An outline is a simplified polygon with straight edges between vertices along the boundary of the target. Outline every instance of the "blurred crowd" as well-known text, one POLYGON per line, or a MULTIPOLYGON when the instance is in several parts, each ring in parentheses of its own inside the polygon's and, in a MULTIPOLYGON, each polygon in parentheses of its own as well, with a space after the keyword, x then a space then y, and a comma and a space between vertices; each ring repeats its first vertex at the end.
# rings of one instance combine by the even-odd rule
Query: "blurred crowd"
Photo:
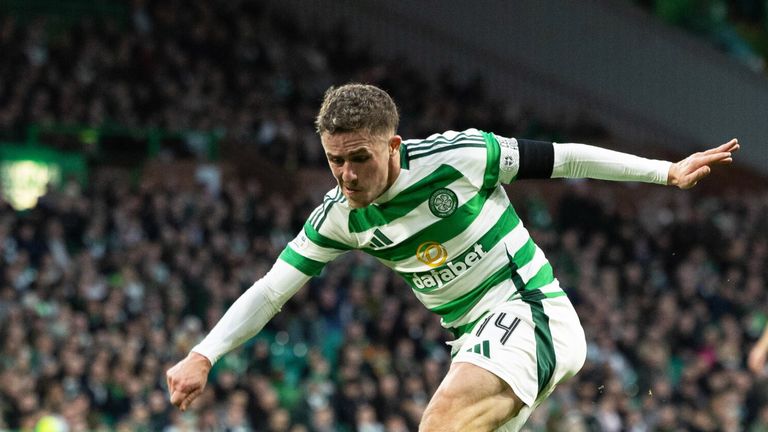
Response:
MULTIPOLYGON (((359 252, 344 255, 295 296, 258 336, 215 364, 206 391, 186 414, 168 406, 164 372, 195 345, 239 295, 264 274, 319 201, 302 189, 288 195, 274 194, 272 185, 254 178, 225 178, 220 188, 191 187, 169 176, 159 184, 110 177, 50 190, 30 212, 18 213, 2 203, 0 222, 0 429, 55 429, 58 422, 71 430, 178 431, 412 431, 449 365, 447 335, 400 278, 359 252)), ((768 431, 768 383, 744 370, 746 351, 768 321, 768 302, 764 287, 768 249, 768 196, 743 194, 715 197, 657 187, 614 186, 597 189, 592 182, 563 182, 563 198, 552 201, 534 186, 512 185, 511 196, 536 242, 545 250, 559 279, 579 311, 589 341, 588 360, 581 373, 561 387, 530 419, 527 431, 768 431)), ((29 123, 69 123, 206 130, 222 128, 230 148, 255 149, 277 165, 298 169, 325 164, 311 124, 324 89, 351 80, 376 83, 391 92, 403 113, 401 133, 408 137, 472 126, 506 135, 591 141, 605 132, 571 113, 552 126, 515 101, 493 101, 480 79, 459 83, 447 72, 429 79, 402 60, 376 60, 336 26, 332 33, 314 34, 262 9, 257 2, 134 1, 127 22, 86 19, 54 35, 43 18, 21 26, 12 16, 0 17, 0 139, 20 139, 29 123)))
MULTIPOLYGON (((0 396, 0 428, 30 429, 46 415, 65 421, 71 430, 414 431, 423 408, 449 366, 446 334, 435 317, 416 301, 404 281, 366 255, 350 253, 337 260, 293 298, 258 337, 216 363, 205 394, 184 414, 168 404, 163 372, 187 353, 245 288, 263 275, 314 206, 313 197, 298 193, 291 197, 266 195, 262 183, 227 181, 218 197, 202 188, 184 188, 170 178, 161 186, 132 186, 122 181, 99 181, 83 191, 74 183, 45 195, 34 210, 20 215, 6 206, 0 214, 0 396)), ((563 286, 577 307, 589 341, 588 360, 582 372, 564 385, 533 415, 527 430, 612 431, 768 431, 768 384, 744 370, 746 351, 765 325, 768 312, 764 283, 767 255, 768 198, 764 195, 713 198, 659 187, 597 189, 587 182, 564 183, 568 190, 553 208, 528 187, 511 192, 534 238, 547 253, 563 286), (643 200, 622 201, 622 196, 643 192, 643 200)))
MULTIPOLYGON (((134 0, 128 21, 109 16, 87 16, 63 30, 51 31, 53 17, 41 16, 23 24, 14 15, 0 16, 0 108, 0 140, 24 140, 29 124, 54 124, 161 128, 165 130, 221 131, 227 143, 259 151, 265 156, 292 168, 326 163, 317 144, 312 122, 324 92, 331 85, 354 81, 375 83, 390 92, 404 114, 400 129, 404 136, 421 136, 439 130, 474 127, 486 130, 502 130, 531 137, 559 134, 571 137, 603 133, 599 127, 578 113, 563 113, 559 118, 546 120, 518 101, 491 101, 481 77, 461 82, 447 70, 436 77, 427 77, 404 59, 376 59, 363 42, 347 34, 341 22, 330 29, 301 29, 290 17, 264 8, 259 2, 215 0, 200 2, 134 0)), ((194 148, 199 134, 191 134, 187 143, 194 148)))

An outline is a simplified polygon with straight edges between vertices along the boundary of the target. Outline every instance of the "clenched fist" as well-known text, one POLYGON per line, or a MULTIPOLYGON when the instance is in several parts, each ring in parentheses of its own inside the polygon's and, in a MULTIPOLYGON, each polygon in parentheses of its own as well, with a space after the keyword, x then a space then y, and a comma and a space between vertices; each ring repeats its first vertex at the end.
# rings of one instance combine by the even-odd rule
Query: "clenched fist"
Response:
POLYGON ((206 385, 208 374, 212 366, 211 362, 204 356, 194 352, 190 352, 187 357, 168 370, 166 374, 169 394, 171 403, 184 411, 188 408, 192 401, 202 393, 206 385))

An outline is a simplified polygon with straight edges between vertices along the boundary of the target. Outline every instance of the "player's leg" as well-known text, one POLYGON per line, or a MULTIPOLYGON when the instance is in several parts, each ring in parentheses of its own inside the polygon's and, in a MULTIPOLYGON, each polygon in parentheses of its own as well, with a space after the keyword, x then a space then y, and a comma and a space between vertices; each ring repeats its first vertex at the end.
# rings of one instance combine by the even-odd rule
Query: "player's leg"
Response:
POLYGON ((586 357, 586 341, 580 321, 572 305, 566 296, 544 300, 530 304, 532 308, 539 317, 539 323, 548 328, 552 343, 552 352, 556 360, 554 370, 548 383, 541 388, 533 404, 522 408, 518 415, 496 430, 496 432, 515 432, 521 430, 527 419, 538 406, 549 397, 559 383, 569 379, 581 369, 586 357), (542 320, 542 314, 547 317, 545 326, 542 320))
POLYGON ((461 362, 453 364, 426 409, 419 428, 420 432, 435 431, 493 431, 517 415, 525 405, 520 398, 516 396, 508 384, 496 375, 474 364, 461 362))
POLYGON ((535 327, 530 306, 519 300, 508 302, 494 309, 468 334, 461 338, 461 346, 454 345, 453 362, 451 368, 427 407, 421 425, 420 431, 492 431, 518 415, 524 407, 533 405, 538 393, 537 357, 535 327))
POLYGON ((518 300, 508 302, 496 308, 469 334, 464 336, 462 346, 457 348, 451 369, 426 409, 420 431, 518 431, 536 406, 549 395, 557 383, 575 374, 582 366, 586 352, 586 346, 582 329, 574 310, 566 297, 526 301, 518 300))

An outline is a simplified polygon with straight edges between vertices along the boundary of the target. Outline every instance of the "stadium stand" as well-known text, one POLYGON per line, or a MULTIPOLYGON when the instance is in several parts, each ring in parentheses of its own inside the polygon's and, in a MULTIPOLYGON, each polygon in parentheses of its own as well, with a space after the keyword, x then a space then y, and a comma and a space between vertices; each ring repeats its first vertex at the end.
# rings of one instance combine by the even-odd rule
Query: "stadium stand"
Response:
MULTIPOLYGON (((103 161, 91 157, 92 180, 83 185, 70 178, 59 188, 51 188, 30 211, 18 212, 3 201, 0 218, 0 429, 162 431, 415 431, 423 408, 448 368, 447 334, 409 291, 405 283, 365 255, 349 254, 332 264, 293 299, 260 335, 216 364, 205 392, 185 414, 169 406, 163 373, 201 338, 242 291, 264 273, 316 204, 316 196, 301 187, 286 195, 277 180, 251 172, 222 176, 209 183, 184 182, 174 176, 157 174, 135 179, 102 171, 103 161)), ((516 205, 579 311, 589 342, 588 361, 580 374, 566 383, 530 419, 527 431, 693 431, 768 430, 768 393, 765 379, 756 379, 743 367, 747 350, 768 320, 766 279, 768 200, 765 192, 706 194, 681 192, 655 187, 602 185, 579 181, 543 186, 536 182, 509 187, 516 205)), ((348 48, 343 32, 310 37, 290 22, 274 20, 253 2, 232 2, 215 8, 204 2, 134 1, 127 20, 106 16, 49 25, 50 16, 7 13, 0 18, 0 133, 5 140, 24 141, 30 125, 76 125, 86 129, 115 127, 211 133, 221 129, 221 164, 250 150, 288 174, 319 168, 324 162, 311 123, 322 91, 330 84, 355 80, 376 83, 390 89, 402 108, 404 136, 471 126, 525 137, 590 141, 610 138, 600 126, 579 120, 554 126, 537 119, 528 108, 511 108, 493 100, 481 81, 457 84, 449 75, 426 77, 403 62, 384 62, 348 48)), ((186 132, 177 148, 160 141, 157 156, 166 167, 186 155, 207 164, 207 155, 186 132)), ((85 153, 88 140, 75 141, 85 153)), ((50 139, 69 134, 52 130, 50 139)))
POLYGON ((681 0, 638 0, 637 2, 667 23, 678 26, 709 41, 755 72, 765 73, 766 58, 768 60, 768 18, 765 1, 755 0, 742 0, 736 1, 714 0, 697 1, 681 0))

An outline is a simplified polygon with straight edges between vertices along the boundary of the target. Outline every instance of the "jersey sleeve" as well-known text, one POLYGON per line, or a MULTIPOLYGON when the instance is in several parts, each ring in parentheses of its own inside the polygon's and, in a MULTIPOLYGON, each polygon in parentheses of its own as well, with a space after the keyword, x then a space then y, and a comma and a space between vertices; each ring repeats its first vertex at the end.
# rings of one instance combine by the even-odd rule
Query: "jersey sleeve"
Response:
POLYGON ((279 258, 308 276, 318 276, 326 264, 346 252, 355 248, 351 237, 347 235, 344 226, 345 219, 342 211, 338 208, 338 204, 344 200, 343 196, 337 188, 326 196, 324 202, 313 211, 300 232, 285 248, 280 255, 279 258))
POLYGON ((424 140, 404 140, 405 151, 401 161, 401 167, 408 169, 431 169, 443 165, 447 165, 456 169, 476 187, 484 189, 494 189, 499 184, 499 161, 500 149, 499 144, 493 135, 476 129, 472 128, 460 132, 452 131, 432 135, 424 140))
POLYGON ((638 181, 666 185, 668 181, 668 174, 672 163, 668 161, 648 159, 629 154, 583 144, 572 143, 554 144, 554 166, 552 174, 552 178, 590 178, 617 181, 638 181))
POLYGON ((326 263, 353 248, 350 241, 345 239, 339 221, 344 219, 344 212, 339 209, 337 205, 345 200, 337 188, 326 196, 322 204, 313 211, 299 234, 287 245, 270 271, 239 297, 202 342, 192 350, 208 358, 213 364, 224 354, 258 333, 264 326, 281 308, 283 304, 301 288, 311 277, 320 274, 326 263))
POLYGON ((205 338, 191 350, 208 358, 212 365, 222 356, 258 333, 275 314, 280 311, 283 305, 309 280, 309 276, 278 259, 271 270, 262 278, 257 281, 233 303, 224 315, 205 338))

